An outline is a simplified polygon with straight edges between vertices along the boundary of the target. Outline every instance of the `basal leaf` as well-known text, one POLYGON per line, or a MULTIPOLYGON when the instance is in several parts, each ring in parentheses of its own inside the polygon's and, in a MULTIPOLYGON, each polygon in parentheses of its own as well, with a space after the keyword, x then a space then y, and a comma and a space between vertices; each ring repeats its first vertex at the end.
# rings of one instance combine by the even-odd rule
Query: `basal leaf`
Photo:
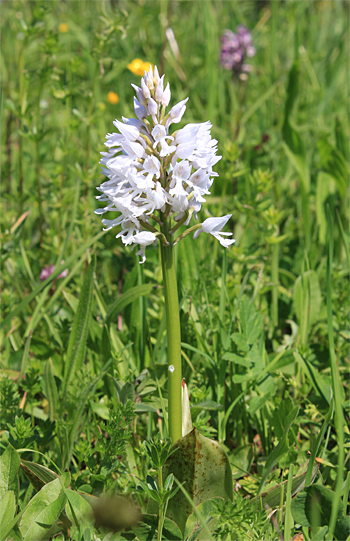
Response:
MULTIPOLYGON (((214 497, 222 497, 226 499, 233 499, 233 488, 231 468, 229 460, 219 443, 203 436, 194 428, 190 433, 173 444, 177 449, 168 459, 163 469, 163 476, 164 480, 171 472, 180 483, 185 483, 186 491, 196 506, 214 497)), ((175 522, 183 533, 187 518, 192 511, 192 506, 181 490, 169 501, 167 515, 175 522)))

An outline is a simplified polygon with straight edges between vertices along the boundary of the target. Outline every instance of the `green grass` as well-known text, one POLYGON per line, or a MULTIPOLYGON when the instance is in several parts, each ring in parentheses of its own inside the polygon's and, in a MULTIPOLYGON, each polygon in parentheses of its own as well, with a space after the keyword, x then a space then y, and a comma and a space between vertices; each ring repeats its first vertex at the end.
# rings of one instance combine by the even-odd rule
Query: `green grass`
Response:
MULTIPOLYGON (((126 67, 135 57, 159 65, 172 89, 172 104, 190 96, 183 123, 211 121, 222 159, 215 168, 219 175, 201 212, 201 219, 232 213, 231 226, 236 243, 226 251, 207 235, 184 239, 175 249, 179 290, 183 372, 189 389, 193 423, 203 435, 219 440, 228 453, 239 492, 233 503, 209 510, 218 522, 212 538, 277 539, 280 532, 291 538, 303 529, 305 539, 342 539, 346 532, 337 513, 348 514, 350 400, 347 375, 349 370, 349 127, 347 119, 349 18, 346 2, 160 1, 22 2, 15 0, 1 4, 1 114, 1 251, 2 327, 0 332, 1 448, 11 443, 24 460, 46 466, 59 475, 69 469, 72 489, 93 494, 127 494, 143 513, 147 510, 146 494, 137 490, 134 475, 142 479, 155 472, 141 442, 158 434, 167 438, 166 327, 160 254, 157 248, 147 248, 147 261, 141 268, 134 253, 117 240, 113 231, 102 233, 100 219, 94 214, 96 187, 102 182, 98 164, 106 133, 114 130, 113 119, 133 116, 131 83, 139 84, 139 78, 126 67), (254 69, 244 85, 219 65, 220 35, 227 28, 235 30, 239 23, 251 29, 257 53, 250 61, 254 69), (292 485, 299 474, 308 488, 312 481, 329 515, 300 516, 313 491, 292 485), (173 30, 181 56, 175 55, 164 32, 168 26, 173 30), (262 494, 261 507, 249 507, 242 496, 262 494), (53 263, 57 268, 46 282, 40 282, 40 270, 53 263), (316 478, 308 464, 309 452, 320 460, 316 478), (266 518, 266 507, 279 509, 270 524, 266 518), (108 92, 117 92, 119 104, 108 103, 108 92), (240 529, 246 519, 252 527, 240 529), (67 268, 67 277, 57 278, 67 268)), ((21 469, 18 513, 36 493, 21 469)), ((78 526, 71 528, 71 539, 88 539, 78 526)), ((81 522, 103 540, 107 533, 81 522)), ((163 537, 171 530, 170 521, 164 525, 163 537)))

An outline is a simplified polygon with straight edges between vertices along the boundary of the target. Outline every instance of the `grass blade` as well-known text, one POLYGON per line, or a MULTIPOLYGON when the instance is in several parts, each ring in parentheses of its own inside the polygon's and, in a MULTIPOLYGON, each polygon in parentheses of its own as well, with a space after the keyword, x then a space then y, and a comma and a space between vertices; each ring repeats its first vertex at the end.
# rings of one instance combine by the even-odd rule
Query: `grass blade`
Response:
POLYGON ((327 263, 327 315, 330 359, 333 392, 335 404, 335 427, 337 435, 338 449, 337 476, 335 486, 335 493, 332 505, 332 509, 328 532, 326 538, 327 541, 332 541, 338 513, 338 509, 340 504, 343 480, 344 456, 345 456, 344 443, 344 420, 342 406, 342 389, 337 359, 335 354, 333 330, 332 297, 332 289, 331 285, 332 275, 333 253, 333 227, 329 204, 326 210, 329 234, 329 247, 327 263))
POLYGON ((86 273, 81 292, 77 311, 74 318, 73 327, 70 336, 66 360, 62 392, 63 404, 65 401, 69 383, 74 373, 81 365, 83 361, 88 333, 92 304, 94 275, 96 264, 96 259, 94 255, 86 273))
POLYGON ((113 322, 118 314, 122 311, 121 310, 141 296, 149 294, 154 289, 158 288, 158 286, 154 284, 145 284, 137 286, 131 288, 120 296, 113 304, 110 308, 107 314, 106 319, 106 323, 109 324, 113 322))
POLYGON ((44 378, 46 390, 46 396, 49 403, 49 416, 51 422, 57 419, 57 415, 59 410, 58 393, 56 383, 54 377, 53 366, 52 361, 50 358, 45 365, 44 372, 44 378))

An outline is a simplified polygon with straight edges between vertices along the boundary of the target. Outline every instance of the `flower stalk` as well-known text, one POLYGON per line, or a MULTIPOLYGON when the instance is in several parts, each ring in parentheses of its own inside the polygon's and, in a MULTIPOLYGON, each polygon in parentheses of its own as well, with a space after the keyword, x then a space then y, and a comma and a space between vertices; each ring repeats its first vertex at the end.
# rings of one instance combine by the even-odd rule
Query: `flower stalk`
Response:
POLYGON ((163 279, 165 305, 166 313, 167 335, 168 380, 168 412, 169 434, 173 442, 174 442, 182 437, 181 385, 182 381, 181 354, 181 335, 179 309, 178 293, 173 243, 168 230, 169 226, 169 220, 164 220, 164 224, 162 227, 163 233, 170 243, 166 246, 161 243, 161 255, 163 279))

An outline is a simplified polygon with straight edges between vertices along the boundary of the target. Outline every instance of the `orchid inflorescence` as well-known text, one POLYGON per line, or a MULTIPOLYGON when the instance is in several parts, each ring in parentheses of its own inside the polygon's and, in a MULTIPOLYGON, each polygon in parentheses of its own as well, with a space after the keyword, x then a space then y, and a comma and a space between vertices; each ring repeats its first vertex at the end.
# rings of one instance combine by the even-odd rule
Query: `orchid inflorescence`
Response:
POLYGON ((252 36, 249 30, 242 25, 238 25, 235 33, 230 30, 225 30, 224 34, 221 37, 221 43, 220 60, 223 67, 228 70, 232 70, 233 74, 245 82, 248 76, 247 74, 251 71, 251 66, 246 63, 246 57, 252 57, 255 55, 256 51, 253 45, 252 36))
POLYGON ((102 173, 109 178, 98 189, 102 194, 97 199, 108 203, 104 208, 98 208, 95 212, 102 215, 108 212, 119 212, 118 216, 113 219, 102 218, 106 231, 115 226, 121 226, 121 230, 116 237, 120 237, 125 245, 140 245, 140 249, 136 254, 141 256, 141 264, 145 261, 145 248, 159 240, 166 246, 171 238, 173 245, 194 230, 194 238, 201 232, 209 233, 218 239, 222 246, 227 247, 235 240, 223 238, 233 234, 220 232, 232 215, 215 218, 209 218, 202 223, 191 227, 173 241, 173 236, 182 224, 188 225, 193 214, 196 220, 197 215, 213 182, 213 177, 218 176, 212 168, 222 157, 216 155, 218 142, 210 137, 211 122, 191 123, 169 135, 169 127, 180 122, 185 111, 188 98, 181 101, 166 112, 171 96, 169 82, 164 89, 164 75, 160 77, 156 66, 144 72, 140 87, 135 86, 134 108, 137 119, 122 118, 123 123, 115 119, 114 124, 120 133, 107 134, 105 144, 108 148, 108 152, 102 152, 102 173))

